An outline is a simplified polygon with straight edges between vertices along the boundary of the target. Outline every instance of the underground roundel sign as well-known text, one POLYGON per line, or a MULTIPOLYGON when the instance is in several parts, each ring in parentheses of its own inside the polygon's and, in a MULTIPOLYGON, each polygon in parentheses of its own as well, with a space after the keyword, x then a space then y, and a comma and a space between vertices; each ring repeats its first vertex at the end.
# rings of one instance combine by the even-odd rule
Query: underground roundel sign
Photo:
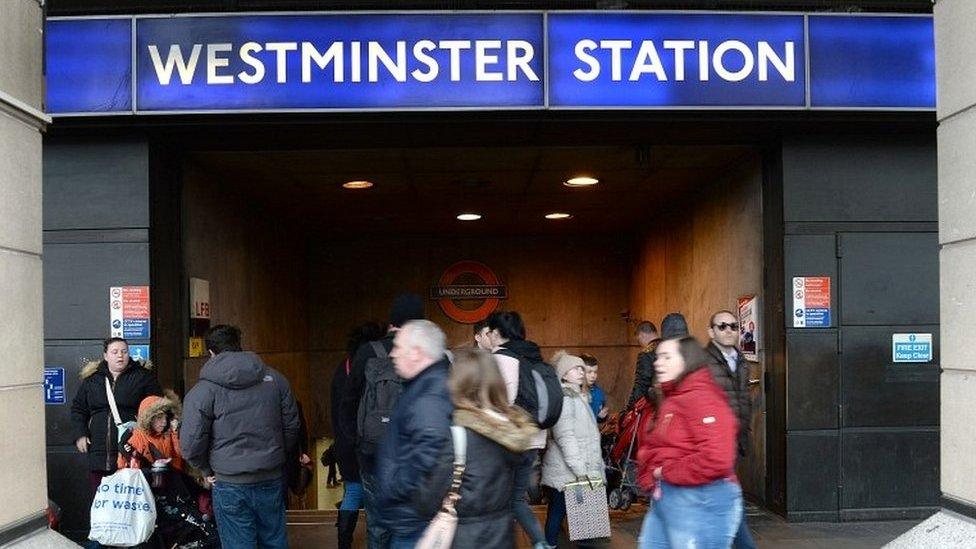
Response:
POLYGON ((437 285, 431 288, 431 299, 435 300, 446 315, 453 320, 461 323, 472 324, 485 319, 497 308, 501 300, 507 298, 507 290, 492 270, 483 264, 475 261, 465 260, 456 263, 447 268, 441 276, 437 285))

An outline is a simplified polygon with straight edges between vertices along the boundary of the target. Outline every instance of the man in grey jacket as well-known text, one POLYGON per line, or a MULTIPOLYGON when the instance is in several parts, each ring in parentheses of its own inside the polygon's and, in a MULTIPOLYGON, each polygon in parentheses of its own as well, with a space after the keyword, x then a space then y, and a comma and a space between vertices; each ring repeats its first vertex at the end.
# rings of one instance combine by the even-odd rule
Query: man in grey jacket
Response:
POLYGON ((179 447, 185 459, 205 473, 213 483, 213 502, 222 546, 227 549, 248 548, 287 548, 284 483, 282 479, 285 456, 297 446, 300 426, 297 405, 286 378, 263 363, 255 353, 242 351, 239 328, 219 324, 208 332, 205 342, 211 357, 201 370, 199 381, 185 397, 179 447))

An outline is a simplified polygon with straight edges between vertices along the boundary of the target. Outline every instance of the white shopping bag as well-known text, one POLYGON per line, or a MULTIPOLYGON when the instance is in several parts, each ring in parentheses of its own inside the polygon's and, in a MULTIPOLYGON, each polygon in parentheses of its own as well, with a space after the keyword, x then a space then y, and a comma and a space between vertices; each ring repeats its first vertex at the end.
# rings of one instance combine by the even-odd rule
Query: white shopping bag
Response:
POLYGON ((104 478, 98 488, 91 508, 90 531, 89 539, 107 546, 130 547, 146 542, 155 530, 156 512, 155 502, 149 485, 140 469, 120 469, 115 473, 104 478))

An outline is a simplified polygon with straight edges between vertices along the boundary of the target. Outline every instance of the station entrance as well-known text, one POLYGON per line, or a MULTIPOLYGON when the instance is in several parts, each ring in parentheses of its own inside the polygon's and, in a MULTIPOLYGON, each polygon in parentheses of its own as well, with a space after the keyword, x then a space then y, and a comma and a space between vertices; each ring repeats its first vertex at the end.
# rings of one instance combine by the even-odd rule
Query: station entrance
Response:
MULTIPOLYGON (((325 442, 332 437, 330 386, 335 370, 344 360, 348 329, 370 319, 385 324, 392 299, 401 292, 414 292, 425 297, 427 316, 446 331, 450 348, 473 344, 471 322, 494 307, 521 312, 530 338, 539 344, 547 358, 560 349, 594 355, 601 362, 600 379, 614 413, 624 408, 632 387, 638 346, 633 331, 641 319, 659 323, 668 312, 684 313, 692 333, 706 343, 709 315, 721 309, 735 310, 738 297, 760 295, 763 282, 762 157, 758 146, 737 143, 679 144, 641 142, 639 126, 626 127, 628 138, 601 138, 600 124, 589 124, 586 140, 547 139, 541 131, 534 138, 494 139, 478 144, 486 124, 442 124, 417 142, 406 139, 385 147, 363 144, 317 147, 313 141, 294 147, 233 148, 218 144, 182 152, 179 177, 182 277, 207 280, 213 322, 240 325, 246 345, 289 378, 303 407, 311 436, 325 442), (486 306, 484 299, 437 299, 431 289, 448 284, 484 284, 489 277, 505 298, 486 306), (462 261, 480 264, 488 274, 451 276, 446 270, 462 261)), ((762 391, 762 351, 752 369, 755 404, 753 450, 739 474, 753 500, 765 499, 765 432, 762 391)), ((326 490, 324 473, 313 496, 296 506, 328 509, 341 492, 326 490)), ((184 389, 191 388, 205 359, 180 355, 184 389)))

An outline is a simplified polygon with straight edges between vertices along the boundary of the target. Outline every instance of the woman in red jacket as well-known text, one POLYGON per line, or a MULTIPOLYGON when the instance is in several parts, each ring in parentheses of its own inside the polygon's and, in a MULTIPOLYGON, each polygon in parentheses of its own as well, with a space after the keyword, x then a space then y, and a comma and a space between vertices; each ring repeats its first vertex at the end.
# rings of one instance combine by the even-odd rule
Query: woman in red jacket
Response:
POLYGON ((737 421, 722 390, 713 380, 707 366, 707 359, 698 342, 692 336, 664 341, 658 346, 654 365, 664 398, 649 436, 642 437, 638 454, 640 485, 653 495, 653 504, 644 521, 639 540, 639 549, 694 547, 700 549, 729 548, 741 518, 742 500, 735 473, 737 421))

